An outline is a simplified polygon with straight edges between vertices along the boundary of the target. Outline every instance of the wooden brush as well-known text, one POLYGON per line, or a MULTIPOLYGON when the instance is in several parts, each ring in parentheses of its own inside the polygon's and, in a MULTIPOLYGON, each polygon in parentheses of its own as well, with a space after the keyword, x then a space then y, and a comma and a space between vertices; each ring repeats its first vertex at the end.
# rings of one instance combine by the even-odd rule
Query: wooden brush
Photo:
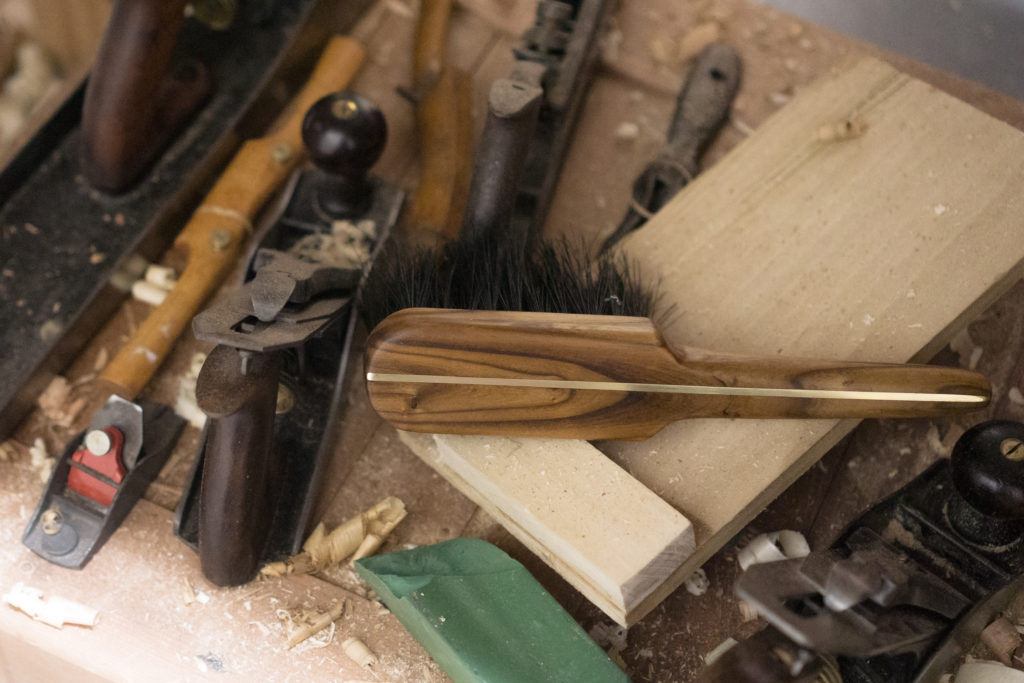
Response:
POLYGON ((565 245, 545 244, 517 260, 517 249, 503 254, 499 244, 451 244, 440 259, 432 252, 398 250, 376 264, 365 291, 376 293, 371 318, 375 323, 390 306, 397 311, 377 323, 367 343, 366 374, 370 400, 375 409, 398 428, 417 432, 592 439, 642 439, 652 436, 670 422, 689 417, 804 418, 914 417, 980 409, 988 403, 991 389, 983 375, 958 368, 732 355, 669 345, 649 317, 656 298, 632 273, 603 258, 593 263, 565 245))
POLYGON ((650 437, 671 421, 688 417, 823 418, 923 416, 985 407, 990 395, 987 379, 975 373, 952 368, 732 356, 668 345, 652 321, 657 297, 626 264, 611 255, 593 256, 564 242, 531 242, 535 232, 512 229, 508 217, 516 205, 537 110, 536 89, 506 84, 492 88, 491 107, 481 143, 460 239, 431 246, 416 246, 416 240, 389 243, 375 261, 362 288, 361 308, 371 332, 365 365, 370 402, 381 415, 401 429, 420 432, 588 439, 640 439, 650 437))

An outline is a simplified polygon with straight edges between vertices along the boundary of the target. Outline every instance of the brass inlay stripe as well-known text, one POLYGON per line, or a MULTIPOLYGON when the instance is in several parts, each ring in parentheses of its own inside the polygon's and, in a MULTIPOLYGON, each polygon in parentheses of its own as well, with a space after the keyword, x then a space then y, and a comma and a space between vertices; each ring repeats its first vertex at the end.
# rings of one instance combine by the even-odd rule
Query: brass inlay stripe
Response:
POLYGON ((662 393, 704 395, 854 400, 912 402, 985 403, 986 397, 970 394, 955 394, 873 391, 735 387, 587 381, 571 381, 567 380, 466 377, 442 375, 397 374, 368 372, 366 376, 367 381, 385 382, 515 387, 530 388, 662 393))

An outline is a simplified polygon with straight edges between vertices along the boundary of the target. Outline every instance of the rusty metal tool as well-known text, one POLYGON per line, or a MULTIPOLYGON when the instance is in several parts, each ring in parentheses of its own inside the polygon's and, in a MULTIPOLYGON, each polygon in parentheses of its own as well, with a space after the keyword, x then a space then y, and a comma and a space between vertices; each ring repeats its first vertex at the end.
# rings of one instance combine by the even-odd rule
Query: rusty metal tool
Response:
POLYGON ((330 30, 346 31, 371 0, 347 0, 342 4, 326 0, 247 0, 245 7, 267 6, 262 17, 236 20, 225 30, 216 30, 190 17, 180 27, 176 50, 204 64, 215 86, 204 103, 128 192, 113 196, 88 184, 80 159, 84 86, 77 89, 0 173, 0 319, 0 348, 0 439, 10 434, 56 374, 61 373, 113 314, 148 261, 159 260, 240 142, 266 129, 280 109, 282 96, 289 97, 301 86, 300 78, 312 67, 330 30))
POLYGON ((607 251, 629 233, 641 227, 699 173, 699 157, 728 119, 730 107, 739 86, 742 64, 738 52, 728 44, 716 43, 705 48, 697 57, 678 96, 664 147, 656 158, 648 164, 633 183, 631 203, 621 222, 600 248, 602 252, 607 251))
POLYGON ((788 681, 813 679, 819 669, 832 668, 835 679, 871 683, 939 680, 979 633, 1020 588, 1024 562, 1024 461, 1018 456, 1024 448, 1024 424, 1004 419, 980 423, 961 435, 948 460, 939 460, 900 490, 874 506, 852 523, 829 549, 811 552, 807 557, 753 565, 738 580, 735 592, 769 622, 767 629, 731 649, 703 673, 702 681, 788 681))
POLYGON ((23 535, 23 543, 34 552, 55 564, 72 569, 81 569, 117 528, 166 462, 185 423, 168 407, 147 402, 133 403, 115 396, 95 415, 89 427, 72 440, 54 466, 42 497, 23 535))
MULTIPOLYGON (((478 154, 473 183, 484 183, 471 188, 471 198, 475 192, 513 192, 505 203, 512 210, 506 219, 510 237, 525 245, 535 240, 541 231, 576 120, 588 89, 599 54, 598 34, 613 5, 610 0, 542 0, 538 5, 534 25, 525 32, 515 49, 516 65, 508 86, 498 85, 506 90, 504 105, 494 112, 501 117, 515 119, 525 128, 534 122, 524 162, 510 156, 498 161, 489 151, 487 158, 478 154), (509 169, 524 164, 514 185, 491 183, 480 173, 486 163, 506 164, 509 169), (544 92, 538 106, 531 103, 527 92, 515 99, 511 91, 519 88, 529 91, 538 87, 544 92)), ((479 232, 470 225, 484 226, 485 221, 499 216, 471 216, 468 212, 464 222, 462 239, 479 232)), ((487 200, 478 204, 482 207, 503 204, 487 200)))
POLYGON ((200 372, 196 390, 198 406, 209 416, 193 475, 176 513, 176 533, 198 550, 204 575, 218 585, 235 585, 250 580, 261 563, 297 553, 307 532, 319 484, 335 445, 333 436, 344 399, 346 369, 355 321, 353 299, 372 245, 381 243, 395 222, 404 196, 400 190, 366 173, 384 150, 386 123, 375 105, 355 93, 343 92, 327 96, 310 108, 303 125, 303 137, 316 167, 300 173, 281 215, 263 236, 250 268, 251 278, 229 298, 197 315, 192 326, 197 338, 218 342, 200 372), (346 239, 365 230, 366 248, 354 254, 346 239))

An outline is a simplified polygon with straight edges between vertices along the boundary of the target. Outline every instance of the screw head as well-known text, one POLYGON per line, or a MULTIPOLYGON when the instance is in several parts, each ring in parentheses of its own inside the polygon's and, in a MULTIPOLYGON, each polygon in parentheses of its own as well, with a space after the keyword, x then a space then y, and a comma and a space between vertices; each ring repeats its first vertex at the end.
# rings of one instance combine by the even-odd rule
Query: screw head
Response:
POLYGON ((103 456, 110 452, 112 444, 110 436, 104 431, 99 429, 90 430, 86 435, 85 440, 85 446, 91 453, 97 456, 103 456))
POLYGON ((55 508, 50 508, 43 513, 41 517, 41 528, 45 535, 54 535, 59 532, 63 525, 63 519, 61 513, 55 508))
POLYGON ((1000 443, 1000 450, 1003 456, 1011 460, 1024 460, 1024 441, 1016 438, 1007 438, 1000 443))

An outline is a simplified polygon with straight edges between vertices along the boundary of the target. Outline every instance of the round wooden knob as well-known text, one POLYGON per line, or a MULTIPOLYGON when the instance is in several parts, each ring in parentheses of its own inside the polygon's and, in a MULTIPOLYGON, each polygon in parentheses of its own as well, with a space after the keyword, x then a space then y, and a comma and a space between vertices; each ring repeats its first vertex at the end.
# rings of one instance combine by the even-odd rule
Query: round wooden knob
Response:
POLYGON ((366 98, 348 91, 341 91, 321 98, 308 111, 302 124, 302 138, 314 164, 323 171, 332 175, 363 176, 379 158, 385 147, 387 132, 384 116, 376 105, 366 98))
POLYGON ((981 423, 967 431, 957 442, 951 455, 952 476, 957 491, 969 505, 985 515, 1001 519, 1012 520, 1024 519, 1024 424, 1006 420, 981 423))

